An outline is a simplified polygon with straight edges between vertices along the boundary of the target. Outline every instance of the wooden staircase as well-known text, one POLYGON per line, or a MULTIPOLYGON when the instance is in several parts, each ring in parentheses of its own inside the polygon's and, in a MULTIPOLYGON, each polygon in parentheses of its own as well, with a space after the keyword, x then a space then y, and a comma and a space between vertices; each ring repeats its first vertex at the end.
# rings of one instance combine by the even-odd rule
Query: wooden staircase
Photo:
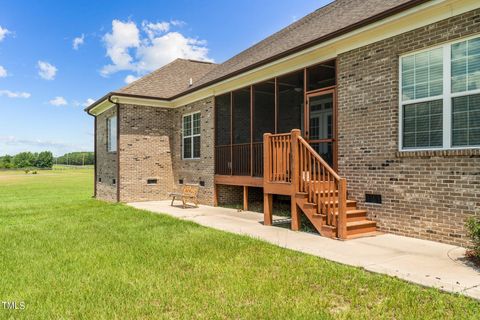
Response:
POLYGON ((272 221, 271 194, 291 194, 292 230, 298 231, 300 227, 300 216, 302 211, 321 235, 329 238, 350 239, 365 236, 371 236, 376 234, 376 222, 367 219, 367 211, 358 209, 356 200, 347 199, 347 192, 346 179, 340 177, 300 135, 300 130, 292 130, 291 134, 286 134, 277 135, 265 134, 264 139, 264 206, 265 224, 271 225, 272 221))

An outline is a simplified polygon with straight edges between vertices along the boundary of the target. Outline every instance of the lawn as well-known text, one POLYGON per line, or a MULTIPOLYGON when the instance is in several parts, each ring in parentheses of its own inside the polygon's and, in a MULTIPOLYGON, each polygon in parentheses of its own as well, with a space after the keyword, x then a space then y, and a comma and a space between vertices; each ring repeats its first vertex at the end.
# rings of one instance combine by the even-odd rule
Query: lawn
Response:
POLYGON ((93 174, 91 169, 41 171, 36 175, 21 173, 0 173, 0 301, 24 302, 24 310, 6 310, 0 303, 0 318, 62 319, 197 318, 241 318, 264 319, 270 318, 415 319, 477 318, 480 313, 480 304, 475 300, 413 285, 397 279, 368 272, 304 254, 284 249, 250 238, 226 233, 169 217, 133 209, 127 206, 110 204, 92 199, 93 174))

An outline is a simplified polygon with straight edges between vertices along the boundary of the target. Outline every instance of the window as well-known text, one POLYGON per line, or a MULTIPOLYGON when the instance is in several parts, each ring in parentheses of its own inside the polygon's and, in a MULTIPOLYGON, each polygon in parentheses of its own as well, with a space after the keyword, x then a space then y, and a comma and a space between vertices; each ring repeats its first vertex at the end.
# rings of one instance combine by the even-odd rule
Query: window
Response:
POLYGON ((400 130, 400 144, 402 150, 447 149, 474 147, 480 147, 480 37, 461 41, 401 57, 400 62, 400 117, 401 121, 400 130))
POLYGON ((116 152, 117 150, 117 116, 113 116, 108 118, 107 119, 107 151, 110 152, 116 152))
POLYGON ((182 129, 183 135, 183 159, 196 159, 200 158, 200 129, 201 125, 200 120, 200 112, 183 116, 183 125, 182 129))

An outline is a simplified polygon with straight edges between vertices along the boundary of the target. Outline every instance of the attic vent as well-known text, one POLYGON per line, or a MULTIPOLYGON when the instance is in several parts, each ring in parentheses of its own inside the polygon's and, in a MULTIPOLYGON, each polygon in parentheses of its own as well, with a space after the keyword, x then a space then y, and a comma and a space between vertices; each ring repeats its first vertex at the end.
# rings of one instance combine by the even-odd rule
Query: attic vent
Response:
POLYGON ((191 77, 189 80, 189 86, 192 86, 193 84, 193 80, 191 77))

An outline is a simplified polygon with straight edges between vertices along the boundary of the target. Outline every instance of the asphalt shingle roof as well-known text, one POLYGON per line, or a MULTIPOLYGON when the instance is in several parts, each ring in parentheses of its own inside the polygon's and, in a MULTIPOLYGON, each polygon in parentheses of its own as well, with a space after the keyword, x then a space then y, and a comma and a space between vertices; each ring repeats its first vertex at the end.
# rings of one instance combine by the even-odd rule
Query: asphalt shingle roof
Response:
POLYGON ((230 77, 292 53, 299 50, 336 37, 341 34, 370 23, 394 13, 430 0, 337 0, 321 8, 320 8, 224 62, 218 64, 182 59, 178 59, 151 73, 119 90, 111 93, 126 94, 166 99, 172 99, 187 93, 230 77), (191 77, 193 85, 188 84, 191 77))
POLYGON ((190 79, 192 79, 192 83, 194 83, 215 67, 216 65, 212 63, 206 62, 182 59, 177 59, 172 62, 133 82, 126 86, 114 92, 115 93, 119 93, 167 99, 184 91, 190 87, 190 79))

